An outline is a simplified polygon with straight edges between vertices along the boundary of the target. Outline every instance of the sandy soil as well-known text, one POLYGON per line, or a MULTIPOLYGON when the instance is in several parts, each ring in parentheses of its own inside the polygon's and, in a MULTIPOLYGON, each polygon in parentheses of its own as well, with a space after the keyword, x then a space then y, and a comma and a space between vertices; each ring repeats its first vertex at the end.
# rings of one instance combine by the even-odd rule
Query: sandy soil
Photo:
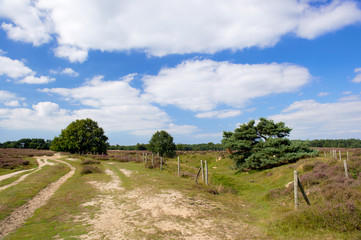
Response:
MULTIPOLYGON (((259 234, 257 230, 247 224, 238 222, 233 222, 226 218, 218 219, 209 215, 209 210, 222 207, 204 200, 192 198, 184 196, 181 192, 173 190, 167 190, 145 189, 141 188, 128 191, 121 187, 121 181, 112 171, 108 170, 105 172, 110 175, 112 180, 108 183, 94 182, 89 183, 100 189, 103 193, 91 201, 82 205, 92 209, 92 213, 96 210, 95 214, 89 215, 85 214, 77 217, 78 220, 90 226, 88 234, 80 236, 80 239, 88 240, 103 239, 115 240, 124 239, 145 239, 163 236, 162 239, 195 239, 199 240, 206 239, 265 239, 265 237, 259 234)), ((126 170, 128 176, 135 174, 130 171, 126 170)))
MULTIPOLYGON (((10 233, 14 231, 19 227, 30 217, 34 214, 35 210, 45 205, 50 198, 65 181, 70 178, 74 174, 76 169, 69 164, 63 161, 59 160, 60 155, 55 155, 51 157, 46 157, 46 159, 50 159, 69 166, 71 170, 57 181, 50 184, 37 195, 26 203, 17 209, 9 216, 0 222, 0 238, 1 238, 10 233)), ((47 164, 50 164, 44 157, 42 162, 39 165, 40 168, 47 164)))
MULTIPOLYGON (((49 158, 48 156, 44 156, 36 159, 39 167, 35 168, 35 171, 31 172, 32 173, 25 174, 15 181, 7 185, 0 187, 0 191, 1 191, 17 184, 21 182, 27 177, 32 174, 42 169, 44 166, 49 165, 54 165, 54 163, 49 162, 48 159, 49 158)), ((31 171, 34 170, 34 169, 30 169, 28 170, 24 170, 0 176, 0 181, 17 175, 23 172, 31 171)))

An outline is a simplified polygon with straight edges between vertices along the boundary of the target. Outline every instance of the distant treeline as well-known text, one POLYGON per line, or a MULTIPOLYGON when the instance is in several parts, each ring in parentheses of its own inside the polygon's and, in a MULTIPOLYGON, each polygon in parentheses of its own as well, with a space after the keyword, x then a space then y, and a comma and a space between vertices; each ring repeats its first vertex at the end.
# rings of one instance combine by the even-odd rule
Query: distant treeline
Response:
MULTIPOLYGON (((224 148, 221 143, 215 144, 211 142, 210 143, 192 144, 176 144, 176 150, 181 151, 220 151, 224 150, 224 148)), ((129 150, 127 151, 136 150, 147 150, 150 144, 138 143, 135 145, 126 146, 124 145, 112 145, 108 147, 108 150, 129 150)))
POLYGON ((34 149, 45 150, 49 150, 51 144, 51 140, 46 140, 38 138, 31 138, 33 139, 28 138, 24 138, 17 141, 7 141, 3 143, 0 143, 0 148, 15 148, 34 149))
MULTIPOLYGON (((302 142, 306 143, 309 147, 322 147, 345 148, 361 148, 361 139, 317 139, 315 140, 291 140, 297 142, 302 142)), ((17 141, 8 141, 0 144, 0 148, 14 148, 37 149, 48 150, 51 144, 51 140, 46 140, 38 138, 25 138, 17 141)), ((182 151, 221 151, 225 150, 222 144, 209 142, 210 143, 192 144, 176 144, 177 150, 182 151)), ((108 146, 108 150, 147 150, 150 144, 138 143, 135 145, 127 145, 129 146, 121 145, 112 145, 108 146)))
POLYGON ((324 147, 343 148, 361 148, 361 140, 359 139, 317 139, 315 140, 308 140, 302 141, 306 143, 311 147, 324 147))

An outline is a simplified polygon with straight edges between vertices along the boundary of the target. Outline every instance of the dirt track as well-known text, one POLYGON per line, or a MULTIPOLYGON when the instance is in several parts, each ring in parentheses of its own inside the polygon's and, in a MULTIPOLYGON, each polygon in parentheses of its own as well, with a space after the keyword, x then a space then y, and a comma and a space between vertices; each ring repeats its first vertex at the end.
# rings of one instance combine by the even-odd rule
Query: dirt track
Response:
MULTIPOLYGON (((65 164, 70 167, 71 171, 65 175, 55 182, 50 184, 37 195, 26 203, 11 213, 12 214, 0 222, 0 238, 1 238, 10 233, 14 231, 19 227, 30 217, 34 214, 35 210, 45 205, 50 198, 64 182, 72 176, 75 172, 75 168, 69 164, 63 161, 59 160, 60 155, 55 155, 52 157, 46 157, 46 159, 54 160, 60 163, 65 164)), ((41 162, 39 159, 38 162, 40 161, 38 172, 41 168, 45 165, 47 161, 41 162)))
POLYGON ((7 185, 0 187, 0 191, 1 191, 17 184, 21 182, 27 177, 32 174, 42 169, 44 166, 49 165, 54 165, 54 163, 47 162, 49 157, 39 157, 41 158, 37 158, 38 166, 34 171, 34 169, 24 170, 8 174, 0 176, 0 181, 17 175, 24 172, 31 171, 33 172, 31 172, 20 177, 20 178, 13 182, 7 185))
MULTIPOLYGON (((91 181, 87 183, 100 190, 100 194, 90 201, 83 204, 83 207, 90 209, 77 216, 73 216, 77 222, 87 226, 88 230, 87 235, 72 236, 76 239, 90 240, 105 239, 113 240, 126 239, 194 239, 200 240, 207 239, 268 239, 255 228, 241 221, 235 221, 222 216, 218 213, 210 214, 214 209, 221 209, 225 207, 216 203, 199 198, 187 196, 179 191, 171 189, 160 189, 149 187, 140 187, 130 190, 123 187, 121 180, 115 171, 114 165, 110 167, 112 163, 105 163, 106 169, 105 173, 110 176, 110 181, 106 182, 98 181, 91 181)), ((35 210, 45 205, 62 184, 75 173, 75 168, 63 161, 59 160, 60 155, 47 158, 69 166, 71 171, 41 191, 32 199, 16 210, 8 217, 0 222, 0 239, 20 227, 29 218, 34 214, 35 210)), ((116 168, 127 178, 137 177, 138 173, 126 169, 116 168)), ((39 169, 49 162, 43 159, 39 164, 39 169)), ((54 239, 61 239, 58 234, 54 239)), ((222 215, 224 210, 220 210, 222 215)))
MULTIPOLYGON (((265 237, 254 228, 246 223, 238 222, 233 222, 226 218, 219 219, 215 216, 209 215, 209 211, 213 209, 223 207, 205 200, 188 197, 176 190, 162 190, 138 188, 128 191, 121 187, 121 182, 114 172, 107 168, 106 173, 111 176, 111 181, 106 183, 96 182, 88 182, 102 191, 101 195, 82 205, 94 209, 98 209, 93 216, 85 214, 75 217, 80 221, 90 226, 88 234, 80 236, 80 239, 88 240, 105 239, 113 240, 126 239, 153 239, 154 237, 164 239, 192 239, 196 240, 211 239, 265 239, 265 237)), ((125 176, 130 177, 133 175, 131 171, 123 169, 119 169, 125 176)))

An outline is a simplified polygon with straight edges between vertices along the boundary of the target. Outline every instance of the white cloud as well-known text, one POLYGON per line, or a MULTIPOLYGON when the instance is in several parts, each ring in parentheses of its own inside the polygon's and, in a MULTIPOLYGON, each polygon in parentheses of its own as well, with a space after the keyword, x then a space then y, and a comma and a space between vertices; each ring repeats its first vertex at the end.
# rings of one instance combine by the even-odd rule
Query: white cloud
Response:
POLYGON ((321 97, 327 96, 331 94, 330 92, 321 92, 317 95, 321 97))
POLYGON ((69 75, 70 76, 75 77, 79 76, 79 74, 71 68, 66 68, 62 70, 61 74, 69 75))
POLYGON ((71 68, 64 68, 64 69, 60 71, 56 70, 50 70, 50 73, 55 74, 60 74, 67 75, 73 77, 78 77, 79 75, 79 73, 78 73, 71 68))
POLYGON ((0 126, 4 128, 11 129, 39 129, 60 131, 63 128, 73 120, 75 120, 74 116, 69 115, 68 111, 59 107, 58 104, 49 102, 40 102, 40 103, 33 105, 32 108, 14 108, 10 109, 6 108, 0 108, 0 126))
POLYGON ((359 83, 361 82, 361 68, 357 68, 353 71, 358 74, 354 77, 356 78, 353 78, 352 82, 359 83))
POLYGON ((291 137, 296 139, 335 138, 359 138, 361 131, 361 101, 326 103, 319 103, 313 100, 306 100, 293 103, 280 114, 269 117, 276 121, 282 121, 292 128, 291 137))
POLYGON ((355 0, 344 1, 336 0, 323 2, 316 6, 309 1, 260 0, 256 1, 238 0, 213 1, 203 0, 194 1, 190 0, 177 1, 159 0, 140 0, 136 1, 130 0, 119 1, 115 0, 95 1, 50 0, 22 1, 5 0, 0 3, 0 15, 13 23, 3 23, 2 27, 12 39, 32 42, 35 46, 51 40, 51 33, 55 36, 59 47, 55 49, 56 56, 68 59, 72 62, 84 62, 87 57, 87 51, 91 49, 105 51, 119 51, 140 50, 154 56, 163 56, 169 54, 180 54, 196 52, 203 53, 212 53, 226 49, 238 50, 255 46, 261 48, 274 46, 285 35, 292 34, 302 38, 312 39, 326 33, 331 32, 361 21, 361 12, 355 0))
POLYGON ((55 78, 51 78, 47 76, 44 76, 36 77, 32 75, 29 75, 18 81, 19 83, 34 84, 47 84, 47 83, 55 81, 55 78))
POLYGON ((337 100, 340 101, 353 101, 360 100, 360 95, 350 95, 343 97, 337 100))
POLYGON ((243 107, 252 99, 273 94, 293 92, 298 90, 310 81, 311 77, 307 69, 296 65, 284 64, 260 64, 250 65, 234 64, 227 62, 217 62, 210 60, 190 60, 182 63, 173 68, 164 68, 155 76, 144 76, 144 98, 165 105, 170 104, 175 105, 181 108, 196 111, 212 111, 219 105, 224 104, 236 108, 243 107))
POLYGON ((0 90, 0 103, 2 103, 6 106, 11 107, 16 107, 20 106, 20 102, 18 101, 22 101, 26 99, 24 98, 18 97, 17 95, 8 91, 2 90, 0 90))
POLYGON ((43 84, 55 81, 55 78, 51 78, 47 76, 44 76, 36 77, 36 72, 25 66, 24 63, 18 60, 14 60, 7 57, 3 56, 0 55, 0 76, 4 75, 15 80, 15 82, 21 83, 34 84, 43 84))
POLYGON ((342 28, 353 23, 361 21, 361 11, 358 7, 357 2, 353 1, 344 1, 334 0, 329 4, 318 7, 313 7, 309 6, 304 9, 297 28, 296 33, 298 36, 309 39, 313 39, 323 34, 337 30, 342 28))
POLYGON ((1 28, 7 32, 9 38, 19 41, 22 41, 32 43, 36 46, 49 42, 51 39, 51 22, 48 18, 47 13, 41 10, 34 5, 34 1, 28 0, 18 1, 20 0, 2 0, 0 3, 0 16, 8 19, 14 23, 1 23, 1 28))
POLYGON ((5 101, 4 105, 10 107, 19 107, 20 105, 19 101, 17 100, 14 100, 6 102, 5 101))
POLYGON ((344 91, 343 90, 342 95, 348 95, 352 94, 352 91, 344 91))
POLYGON ((19 78, 24 77, 27 75, 33 74, 34 72, 29 68, 24 65, 24 63, 18 60, 13 60, 9 58, 4 56, 0 56, 0 75, 5 75, 11 78, 19 78))
POLYGON ((229 109, 231 110, 222 110, 218 111, 204 112, 196 114, 196 117, 201 118, 217 118, 221 119, 225 118, 234 117, 239 115, 243 113, 239 110, 229 109))
POLYGON ((68 45, 61 45, 54 50, 55 55, 58 57, 62 58, 66 58, 71 62, 78 62, 82 63, 83 62, 87 59, 88 55, 88 54, 87 50, 81 49, 81 48, 68 45))
POLYGON ((111 132, 128 131, 133 134, 138 135, 151 134, 160 129, 168 129, 174 132, 186 134, 196 130, 196 127, 187 125, 183 126, 174 125, 167 114, 158 108, 149 103, 140 96, 140 91, 134 88, 129 85, 129 79, 135 76, 131 74, 118 81, 104 81, 102 76, 98 76, 88 81, 82 86, 70 89, 64 88, 54 88, 50 89, 46 88, 39 91, 46 93, 58 94, 71 103, 76 104, 80 104, 79 109, 72 111, 68 114, 68 118, 76 119, 81 118, 91 118, 99 123, 106 131, 111 132))

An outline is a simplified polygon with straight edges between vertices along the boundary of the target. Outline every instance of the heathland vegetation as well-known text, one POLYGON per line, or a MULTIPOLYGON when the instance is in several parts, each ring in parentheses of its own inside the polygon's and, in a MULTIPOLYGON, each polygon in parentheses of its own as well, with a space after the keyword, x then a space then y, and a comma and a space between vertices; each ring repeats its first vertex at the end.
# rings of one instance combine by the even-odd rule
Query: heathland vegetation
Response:
MULTIPOLYGON (((215 151, 192 151, 176 148, 171 135, 164 131, 155 132, 148 144, 136 144, 137 150, 109 150, 103 129, 90 119, 74 121, 52 141, 52 149, 67 153, 63 157, 51 151, 12 148, 0 150, 0 238, 13 231, 5 228, 6 222, 15 220, 11 216, 16 211, 41 195, 51 184, 67 177, 63 186, 59 188, 45 206, 34 212, 34 216, 3 239, 82 239, 90 233, 94 238, 111 238, 115 236, 132 239, 198 238, 237 239, 251 238, 262 239, 361 239, 361 150, 348 148, 339 149, 321 148, 310 150, 310 142, 290 141, 287 137, 291 131, 283 122, 278 123, 262 118, 257 122, 252 120, 231 132, 224 132, 223 151, 215 144, 197 144, 215 151), (296 210, 294 203, 293 172, 299 171, 300 180, 311 204, 307 205, 301 198, 296 210), (201 168, 207 168, 208 183, 200 177, 206 174, 201 168), (45 155, 54 157, 36 157, 45 155)), ((353 142, 350 146, 355 146, 359 140, 326 141, 320 144, 346 144, 353 142)), ((23 144, 22 148, 31 144, 23 144)))

